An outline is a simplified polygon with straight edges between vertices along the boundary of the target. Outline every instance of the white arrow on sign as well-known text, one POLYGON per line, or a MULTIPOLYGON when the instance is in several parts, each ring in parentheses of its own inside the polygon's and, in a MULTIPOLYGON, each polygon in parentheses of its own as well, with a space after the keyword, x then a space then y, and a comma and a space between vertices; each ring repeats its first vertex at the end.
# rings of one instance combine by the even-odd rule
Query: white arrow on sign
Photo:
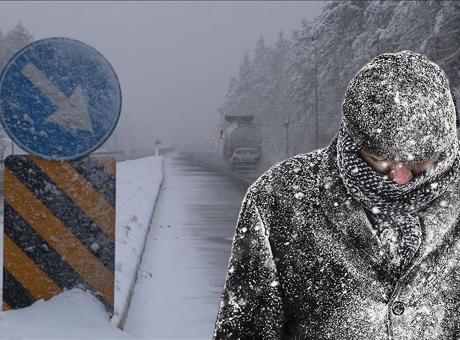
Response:
POLYGON ((42 93, 47 96, 52 103, 58 108, 53 114, 47 117, 46 122, 53 123, 65 128, 72 129, 78 129, 94 133, 88 111, 88 104, 83 92, 81 86, 77 86, 77 87, 70 97, 66 97, 35 65, 29 63, 23 67, 21 73, 38 88, 39 88, 42 93))

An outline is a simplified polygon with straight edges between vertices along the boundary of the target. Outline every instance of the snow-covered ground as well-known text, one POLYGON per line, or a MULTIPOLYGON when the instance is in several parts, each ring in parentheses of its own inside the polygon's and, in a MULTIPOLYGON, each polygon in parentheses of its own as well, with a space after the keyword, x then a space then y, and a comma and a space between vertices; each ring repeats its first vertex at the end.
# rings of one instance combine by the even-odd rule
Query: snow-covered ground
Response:
POLYGON ((163 176, 163 156, 159 157, 149 157, 131 161, 117 163, 117 189, 116 212, 117 216, 116 225, 116 251, 115 266, 116 270, 115 283, 115 312, 112 321, 117 327, 124 316, 123 314, 126 310, 129 297, 134 287, 137 269, 140 263, 140 257, 143 250, 149 225, 152 217, 154 205, 157 199, 163 176))
POLYGON ((2 312, 0 315, 0 339, 16 340, 41 338, 42 339, 110 339, 131 338, 112 324, 111 324, 101 303, 94 297, 90 294, 77 289, 72 289, 47 301, 40 300, 30 307, 14 311, 2 312))
MULTIPOLYGON (((163 176, 163 157, 149 157, 136 160, 123 162, 117 164, 116 241, 115 308, 115 316, 110 321, 100 302, 90 294, 77 289, 70 290, 48 301, 39 301, 30 307, 15 311, 0 312, 0 339, 31 339, 35 338, 58 339, 107 339, 132 338, 117 328, 127 307, 128 298, 134 285, 135 275, 150 222, 152 211, 158 195, 163 176)), ((0 249, 3 249, 3 240, 0 236, 0 249)), ((0 265, 3 266, 2 259, 0 255, 0 265)), ((0 230, 1 236, 4 230, 0 230)))

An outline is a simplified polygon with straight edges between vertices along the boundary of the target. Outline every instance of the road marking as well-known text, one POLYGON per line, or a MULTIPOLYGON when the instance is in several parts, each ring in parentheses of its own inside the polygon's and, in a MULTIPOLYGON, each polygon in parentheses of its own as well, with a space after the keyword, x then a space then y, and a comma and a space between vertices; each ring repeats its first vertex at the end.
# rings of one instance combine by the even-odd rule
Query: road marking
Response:
POLYGON ((58 109, 46 119, 46 122, 53 123, 67 129, 75 129, 87 131, 94 133, 88 110, 88 103, 81 87, 78 85, 70 97, 65 96, 35 65, 29 63, 24 66, 21 73, 49 99, 58 109))

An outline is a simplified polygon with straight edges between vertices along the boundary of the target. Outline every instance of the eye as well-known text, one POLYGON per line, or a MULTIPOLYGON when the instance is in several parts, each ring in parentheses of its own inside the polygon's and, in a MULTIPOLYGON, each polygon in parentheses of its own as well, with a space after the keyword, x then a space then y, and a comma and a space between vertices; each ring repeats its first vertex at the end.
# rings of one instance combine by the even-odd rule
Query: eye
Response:
POLYGON ((369 160, 376 163, 389 162, 386 158, 383 157, 372 153, 364 150, 363 151, 362 149, 361 154, 369 160))
POLYGON ((438 162, 439 162, 440 158, 440 157, 437 153, 432 159, 417 163, 413 164, 411 169, 415 174, 419 174, 424 172, 429 168, 438 162))
POLYGON ((385 160, 385 158, 373 155, 370 155, 370 158, 375 161, 378 162, 386 161, 385 160))

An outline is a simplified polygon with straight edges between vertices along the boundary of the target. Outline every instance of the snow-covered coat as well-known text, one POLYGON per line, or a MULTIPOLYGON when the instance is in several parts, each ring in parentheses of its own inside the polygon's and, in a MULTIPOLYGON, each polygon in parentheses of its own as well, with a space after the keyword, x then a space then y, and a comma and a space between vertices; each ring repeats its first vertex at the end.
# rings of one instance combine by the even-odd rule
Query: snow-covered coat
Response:
POLYGON ((409 268, 399 280, 395 281, 384 266, 381 248, 364 210, 348 195, 338 173, 336 161, 336 137, 328 147, 311 153, 298 155, 277 164, 262 175, 248 190, 243 201, 236 229, 228 271, 215 331, 215 339, 456 339, 460 337, 460 226, 458 222, 460 207, 460 183, 456 182, 424 211, 422 219, 423 241, 409 268))
MULTIPOLYGON (((401 201, 400 209, 407 205, 410 210, 402 213, 404 225, 411 224, 421 231, 415 235, 418 242, 414 250, 396 273, 381 240, 382 235, 370 221, 382 214, 384 210, 370 213, 366 198, 385 199, 384 193, 392 184, 382 175, 374 175, 356 156, 343 167, 343 153, 358 152, 343 143, 345 136, 339 132, 327 148, 292 157, 271 167, 250 186, 243 201, 236 228, 222 300, 216 323, 215 339, 330 339, 377 340, 390 339, 407 340, 460 339, 460 180, 458 162, 458 143, 455 130, 455 113, 446 78, 442 71, 424 57, 407 51, 379 56, 363 68, 349 85, 344 102, 344 127, 360 145, 390 159, 406 161, 429 159, 436 152, 440 152, 443 160, 402 188, 404 190, 418 184, 413 201, 401 201), (455 176, 446 176, 443 167, 448 165, 455 176), (366 196, 367 189, 374 189, 371 196, 366 196), (430 199, 414 209, 425 197, 430 199), (350 183, 353 175, 360 180, 350 183)), ((391 219, 392 209, 383 216, 389 227, 400 231, 400 219, 391 219)), ((386 203, 397 208, 396 200, 386 203)))

